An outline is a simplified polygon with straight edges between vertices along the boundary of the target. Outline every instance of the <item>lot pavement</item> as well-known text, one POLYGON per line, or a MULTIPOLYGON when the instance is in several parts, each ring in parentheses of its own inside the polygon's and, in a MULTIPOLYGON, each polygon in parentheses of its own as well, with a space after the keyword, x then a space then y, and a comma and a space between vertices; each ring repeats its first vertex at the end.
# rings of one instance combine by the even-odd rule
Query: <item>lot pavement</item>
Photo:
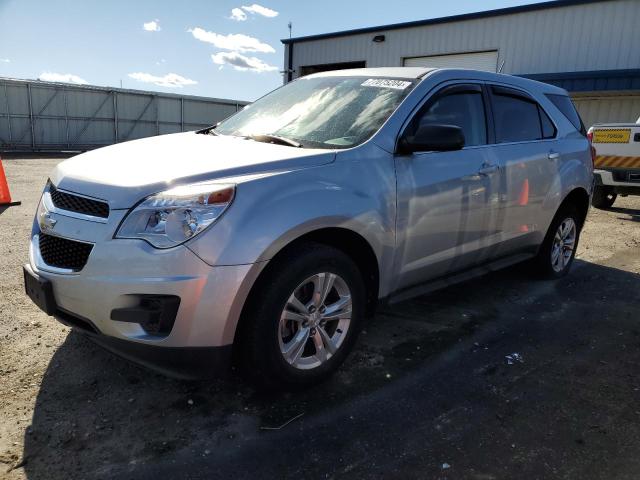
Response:
POLYGON ((353 355, 335 379, 303 393, 259 395, 234 376, 225 381, 192 383, 167 379, 119 359, 41 313, 23 294, 21 265, 27 260, 28 234, 40 191, 56 159, 4 160, 13 198, 24 203, 0 212, 0 478, 17 479, 118 478, 496 478, 639 478, 640 468, 640 198, 620 198, 612 211, 591 210, 571 276, 556 282, 532 281, 521 265, 381 311, 366 328, 353 355))

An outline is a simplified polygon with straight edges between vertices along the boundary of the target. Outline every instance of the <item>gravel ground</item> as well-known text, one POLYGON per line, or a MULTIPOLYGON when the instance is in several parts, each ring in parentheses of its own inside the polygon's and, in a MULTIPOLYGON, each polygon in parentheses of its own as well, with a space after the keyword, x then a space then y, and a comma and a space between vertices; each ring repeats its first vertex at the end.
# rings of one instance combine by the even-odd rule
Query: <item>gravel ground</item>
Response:
POLYGON ((119 478, 249 478, 272 477, 371 478, 636 478, 640 477, 640 425, 638 368, 640 364, 640 227, 640 198, 621 198, 611 211, 592 210, 586 224, 572 275, 558 282, 531 281, 520 266, 381 311, 366 329, 354 354, 334 379, 304 393, 266 396, 257 394, 234 376, 224 382, 192 383, 164 378, 113 356, 38 310, 23 294, 21 265, 26 262, 29 232, 40 192, 57 159, 4 160, 12 194, 22 205, 0 211, 0 453, 0 478, 16 479, 119 478))

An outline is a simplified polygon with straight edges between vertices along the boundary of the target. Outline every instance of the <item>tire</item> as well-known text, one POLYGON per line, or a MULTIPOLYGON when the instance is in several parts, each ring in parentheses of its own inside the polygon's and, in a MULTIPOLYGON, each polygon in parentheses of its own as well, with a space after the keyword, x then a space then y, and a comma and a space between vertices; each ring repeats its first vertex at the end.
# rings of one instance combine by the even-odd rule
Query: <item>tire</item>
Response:
POLYGON ((595 208, 602 209, 607 209, 612 207, 617 197, 617 195, 614 190, 610 187, 597 186, 595 187, 592 199, 592 204, 595 208))
POLYGON ((244 375, 260 389, 293 389, 307 387, 323 381, 339 368, 353 347, 362 324, 365 313, 365 286, 362 275, 354 261, 341 251, 323 244, 309 243, 295 247, 272 261, 254 287, 241 321, 238 362, 244 375), (324 302, 317 293, 316 285, 330 285, 324 302), (348 309, 346 294, 350 295, 350 319, 348 309), (326 321, 326 315, 339 318, 326 321))
POLYGON ((535 270, 539 276, 545 279, 556 279, 564 277, 569 271, 573 262, 578 244, 583 221, 583 217, 575 207, 571 206, 564 206, 558 211, 551 224, 537 255, 532 262, 535 270), (561 232, 561 227, 567 232, 565 237, 561 232))

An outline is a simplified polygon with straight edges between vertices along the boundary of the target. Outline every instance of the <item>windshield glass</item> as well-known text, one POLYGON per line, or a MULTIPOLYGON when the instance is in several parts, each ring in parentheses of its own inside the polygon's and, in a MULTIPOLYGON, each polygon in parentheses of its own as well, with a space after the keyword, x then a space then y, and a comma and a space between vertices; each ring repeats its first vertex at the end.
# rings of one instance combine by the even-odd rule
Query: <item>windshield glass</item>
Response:
POLYGON ((364 142, 378 130, 416 83, 405 79, 353 77, 319 77, 300 79, 272 92, 221 123, 215 130, 217 134, 250 137, 265 135, 274 135, 299 142, 303 147, 320 148, 348 148, 364 142))

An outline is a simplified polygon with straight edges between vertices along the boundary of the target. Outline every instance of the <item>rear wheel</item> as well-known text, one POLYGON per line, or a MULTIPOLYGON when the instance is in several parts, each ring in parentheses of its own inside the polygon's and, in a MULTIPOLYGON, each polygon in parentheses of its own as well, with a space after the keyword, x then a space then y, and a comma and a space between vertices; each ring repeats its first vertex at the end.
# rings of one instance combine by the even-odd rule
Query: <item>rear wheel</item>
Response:
POLYGON ((600 186, 595 187, 592 199, 592 205, 596 208, 603 209, 607 209, 612 207, 617 197, 617 195, 614 190, 610 187, 600 186))
POLYGON ((243 370, 258 387, 270 389, 280 387, 291 388, 308 386, 326 379, 340 366, 353 346, 364 314, 365 290, 363 279, 355 263, 342 251, 320 244, 307 244, 296 248, 275 260, 256 287, 245 314, 240 340, 243 370))
POLYGON ((575 257, 575 253, 578 245, 579 237, 582 225, 581 216, 575 207, 567 206, 558 211, 547 233, 537 256, 534 260, 534 265, 539 274, 543 277, 552 279, 564 277, 569 271, 575 257))

